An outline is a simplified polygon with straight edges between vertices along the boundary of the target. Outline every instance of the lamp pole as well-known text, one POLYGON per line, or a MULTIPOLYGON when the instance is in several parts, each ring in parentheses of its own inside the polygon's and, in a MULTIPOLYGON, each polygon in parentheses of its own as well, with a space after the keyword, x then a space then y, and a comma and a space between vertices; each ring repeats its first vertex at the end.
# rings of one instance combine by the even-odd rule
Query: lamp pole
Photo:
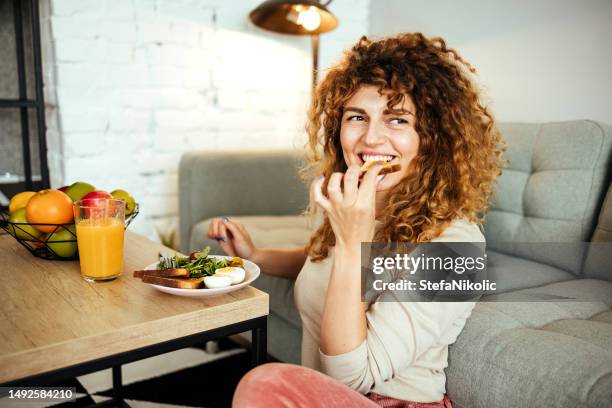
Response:
POLYGON ((319 34, 311 34, 312 60, 312 88, 313 94, 317 84, 318 74, 318 67, 319 45, 319 34))

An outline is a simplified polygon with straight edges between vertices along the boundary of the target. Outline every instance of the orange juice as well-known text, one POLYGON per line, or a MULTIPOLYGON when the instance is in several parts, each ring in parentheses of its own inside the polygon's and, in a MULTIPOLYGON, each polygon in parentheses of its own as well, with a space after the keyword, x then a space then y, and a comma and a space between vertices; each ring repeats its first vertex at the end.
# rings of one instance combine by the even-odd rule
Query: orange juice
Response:
POLYGON ((80 261, 81 276, 97 280, 111 279, 118 276, 123 271, 124 237, 124 224, 121 219, 111 218, 105 218, 101 219, 82 219, 77 222, 76 227, 77 239, 80 261))

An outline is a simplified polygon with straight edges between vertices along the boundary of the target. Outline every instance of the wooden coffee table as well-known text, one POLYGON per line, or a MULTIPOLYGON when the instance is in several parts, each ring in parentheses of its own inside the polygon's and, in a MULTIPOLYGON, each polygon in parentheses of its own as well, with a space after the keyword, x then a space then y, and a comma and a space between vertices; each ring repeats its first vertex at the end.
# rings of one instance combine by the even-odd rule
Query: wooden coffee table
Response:
POLYGON ((121 365, 127 363, 246 331, 252 331, 252 364, 257 365, 266 361, 266 321, 269 310, 268 294, 250 286, 228 294, 207 298, 192 298, 173 296, 158 291, 132 276, 132 272, 156 261, 159 250, 171 251, 160 244, 128 231, 126 235, 124 274, 112 282, 88 283, 80 277, 78 261, 49 261, 34 257, 12 237, 6 234, 0 235, 0 327, 0 386, 40 386, 108 368, 113 368, 113 384, 117 401, 121 396, 121 365))

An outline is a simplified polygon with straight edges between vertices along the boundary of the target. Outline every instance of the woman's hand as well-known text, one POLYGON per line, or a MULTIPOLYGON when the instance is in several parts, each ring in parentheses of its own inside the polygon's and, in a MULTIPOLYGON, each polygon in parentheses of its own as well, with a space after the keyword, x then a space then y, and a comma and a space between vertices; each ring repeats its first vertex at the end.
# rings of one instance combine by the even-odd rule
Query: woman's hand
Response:
POLYGON ((360 165, 351 165, 345 174, 339 173, 332 173, 327 188, 329 198, 324 196, 322 190, 324 181, 322 177, 314 182, 312 186, 315 203, 326 211, 336 238, 336 246, 340 249, 353 249, 360 248, 361 242, 369 242, 373 239, 375 228, 375 202, 377 179, 378 174, 383 167, 378 163, 366 173, 359 186, 360 165), (344 192, 341 187, 341 181, 344 181, 344 192))
POLYGON ((208 237, 212 239, 216 239, 222 249, 227 255, 236 256, 247 259, 252 259, 258 250, 254 245, 250 236, 245 227, 239 222, 230 220, 226 217, 213 219, 209 224, 208 237))
POLYGON ((336 247, 321 320, 320 341, 320 350, 327 355, 339 355, 355 349, 365 340, 367 335, 366 304, 361 302, 361 261, 360 256, 361 242, 371 242, 374 236, 377 175, 383 166, 379 164, 368 170, 359 185, 360 166, 351 165, 345 174, 339 173, 332 174, 327 185, 328 199, 323 195, 322 188, 324 180, 320 179, 313 183, 313 197, 316 203, 326 211, 336 238, 336 247), (340 186, 344 180, 344 191, 340 186))

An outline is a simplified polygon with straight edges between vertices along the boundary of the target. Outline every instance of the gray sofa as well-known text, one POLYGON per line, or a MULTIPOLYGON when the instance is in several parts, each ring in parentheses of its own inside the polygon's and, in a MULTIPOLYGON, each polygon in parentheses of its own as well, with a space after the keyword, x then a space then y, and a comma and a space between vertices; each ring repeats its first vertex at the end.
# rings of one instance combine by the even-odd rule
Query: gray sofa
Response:
MULTIPOLYGON (((458 408, 495 407, 612 407, 612 248, 607 242, 612 241, 612 191, 610 187, 612 160, 612 128, 592 120, 539 124, 508 123, 499 125, 508 143, 507 159, 511 162, 501 175, 485 229, 488 248, 488 274, 502 283, 494 302, 480 302, 454 345, 449 348, 448 392, 458 408), (563 296, 576 299, 571 301, 526 302, 534 292, 551 296, 563 296), (551 245, 547 251, 545 242, 565 242, 566 246, 551 245), (601 242, 590 247, 578 244, 586 241, 601 242)), ((296 169, 301 163, 300 153, 291 151, 269 152, 201 152, 184 155, 180 165, 180 234, 183 252, 209 244, 218 252, 217 243, 206 238, 208 219, 225 214, 243 221, 258 246, 285 247, 304 245, 311 232, 306 218, 300 215, 307 202, 307 189, 298 179, 296 169)), ((268 349, 272 355, 283 361, 300 363, 301 322, 293 302, 293 282, 264 275, 254 285, 270 294, 268 349)))

